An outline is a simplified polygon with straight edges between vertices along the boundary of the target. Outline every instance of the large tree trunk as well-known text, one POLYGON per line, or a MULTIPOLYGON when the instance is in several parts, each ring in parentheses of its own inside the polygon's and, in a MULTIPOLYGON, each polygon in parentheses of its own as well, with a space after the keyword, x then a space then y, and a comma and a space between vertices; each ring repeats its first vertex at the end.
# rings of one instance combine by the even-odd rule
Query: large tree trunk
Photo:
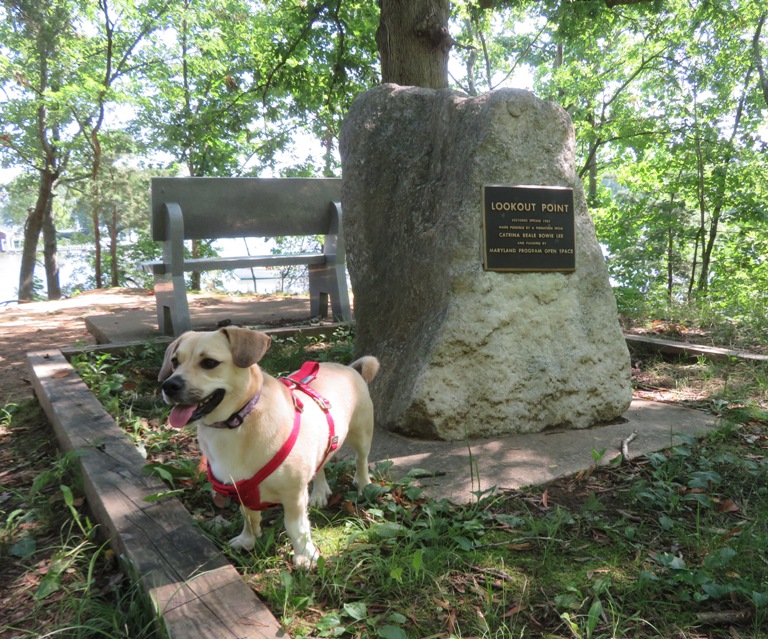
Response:
POLYGON ((42 214, 39 213, 38 207, 30 210, 24 229, 24 241, 23 245, 19 279, 18 300, 21 303, 34 301, 34 272, 36 264, 38 240, 42 226, 42 214))
POLYGON ((44 260, 46 276, 47 292, 47 298, 50 300, 59 300, 62 296, 60 284, 56 233, 55 224, 53 217, 53 199, 51 196, 48 201, 46 209, 44 213, 42 227, 44 247, 44 260))
POLYGON ((382 82, 439 89, 448 87, 448 57, 453 41, 448 30, 448 21, 450 14, 449 0, 380 0, 380 21, 376 36, 381 62, 382 82))
POLYGON ((19 279, 18 302, 29 302, 34 301, 34 272, 36 264, 38 243, 46 214, 51 204, 53 183, 55 178, 50 172, 45 171, 40 174, 41 178, 36 205, 29 213, 24 230, 24 240, 19 279))
POLYGON ((111 287, 118 287, 120 284, 119 278, 118 257, 117 253, 118 243, 118 210, 117 205, 113 205, 112 212, 111 221, 109 229, 110 235, 110 245, 109 249, 111 265, 111 287))

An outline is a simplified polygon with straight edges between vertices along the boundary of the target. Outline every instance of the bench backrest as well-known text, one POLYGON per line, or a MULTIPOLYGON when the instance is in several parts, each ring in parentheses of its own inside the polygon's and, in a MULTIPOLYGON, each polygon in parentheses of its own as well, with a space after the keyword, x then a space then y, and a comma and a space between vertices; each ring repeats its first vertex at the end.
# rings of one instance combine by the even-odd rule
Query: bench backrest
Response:
POLYGON ((165 219, 161 207, 166 203, 178 203, 183 214, 185 239, 200 239, 234 237, 268 237, 298 235, 317 235, 329 233, 330 203, 341 201, 341 178, 220 178, 212 177, 164 178, 151 179, 152 235, 155 242, 168 239, 165 219))

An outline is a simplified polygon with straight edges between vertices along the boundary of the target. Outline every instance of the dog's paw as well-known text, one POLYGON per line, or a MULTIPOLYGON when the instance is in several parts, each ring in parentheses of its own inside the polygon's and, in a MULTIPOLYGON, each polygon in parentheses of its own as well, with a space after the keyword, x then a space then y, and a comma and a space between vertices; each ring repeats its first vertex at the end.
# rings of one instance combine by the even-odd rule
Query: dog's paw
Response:
POLYGON ((309 499, 309 506, 316 508, 323 508, 327 506, 329 499, 333 493, 329 486, 326 483, 325 486, 315 486, 313 489, 309 499))
POLYGON ((253 549, 255 545, 256 536, 241 533, 241 534, 233 538, 228 542, 230 547, 237 550, 244 550, 249 551, 253 549))
POLYGON ((313 552, 310 554, 294 554, 292 559, 293 565, 300 569, 309 570, 315 566, 320 555, 318 551, 313 548, 313 552))

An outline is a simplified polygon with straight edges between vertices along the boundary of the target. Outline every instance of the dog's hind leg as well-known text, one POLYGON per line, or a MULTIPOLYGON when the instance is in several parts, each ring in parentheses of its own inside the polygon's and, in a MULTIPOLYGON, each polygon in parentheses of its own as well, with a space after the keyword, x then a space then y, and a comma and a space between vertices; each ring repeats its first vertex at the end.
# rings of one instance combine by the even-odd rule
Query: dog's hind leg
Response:
POLYGON ((372 418, 365 421, 362 425, 358 424, 355 428, 351 428, 345 441, 355 452, 356 458, 356 463, 355 482, 360 493, 366 484, 371 483, 369 474, 368 461, 371 445, 373 430, 373 422, 372 418))
POLYGON ((307 568, 313 566, 319 554, 311 539, 311 532, 307 509, 308 495, 305 489, 296 501, 288 500, 283 502, 284 510, 284 519, 286 531, 291 541, 294 551, 293 563, 298 567, 307 568))
POLYGON ((244 525, 241 533, 229 541, 229 545, 233 548, 247 550, 252 550, 255 544, 255 539, 261 537, 262 533, 260 524, 262 515, 260 511, 254 511, 244 507, 240 507, 244 517, 244 525))
POLYGON ((356 451, 356 465, 355 482, 360 493, 366 485, 371 483, 368 465, 368 451, 363 452, 361 451, 356 451))
POLYGON ((332 495, 332 491, 326 479, 324 471, 324 463, 318 470, 313 480, 313 486, 309 501, 309 505, 312 507, 323 507, 327 506, 329 497, 332 495))

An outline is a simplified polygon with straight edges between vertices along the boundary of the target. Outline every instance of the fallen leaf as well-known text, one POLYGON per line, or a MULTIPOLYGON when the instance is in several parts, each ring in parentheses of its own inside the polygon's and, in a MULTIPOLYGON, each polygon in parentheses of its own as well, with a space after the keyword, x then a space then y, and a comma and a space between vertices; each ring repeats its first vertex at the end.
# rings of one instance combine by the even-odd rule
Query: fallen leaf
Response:
POLYGON ((718 509, 719 512, 731 513, 740 511, 739 507, 732 499, 727 499, 719 504, 718 509))
POLYGON ((516 604, 510 608, 507 612, 502 615, 504 617, 510 617, 514 616, 518 614, 522 611, 527 609, 527 606, 520 604, 516 604))

